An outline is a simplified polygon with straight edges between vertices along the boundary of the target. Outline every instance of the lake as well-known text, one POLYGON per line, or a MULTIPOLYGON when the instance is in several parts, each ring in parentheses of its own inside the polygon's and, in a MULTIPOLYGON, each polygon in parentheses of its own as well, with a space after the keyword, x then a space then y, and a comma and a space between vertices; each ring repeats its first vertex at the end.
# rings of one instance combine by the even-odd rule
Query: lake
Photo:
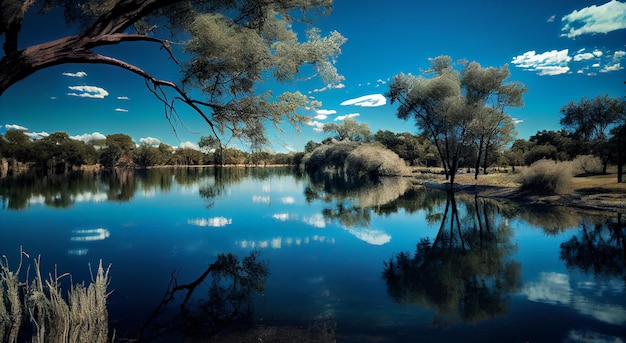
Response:
MULTIPOLYGON (((44 273, 69 272, 74 283, 91 280, 90 271, 101 261, 110 268, 109 321, 118 338, 134 337, 155 312, 169 286, 188 284, 197 279, 220 255, 231 254, 242 260, 252 253, 267 269, 269 275, 255 274, 265 286, 261 292, 241 294, 224 307, 226 284, 216 299, 209 297, 210 278, 201 281, 187 308, 196 308, 195 313, 217 315, 209 324, 212 333, 219 332, 218 324, 240 329, 254 325, 264 327, 320 328, 340 342, 488 342, 623 342, 626 338, 626 238, 625 219, 617 214, 588 215, 564 208, 533 208, 413 186, 408 178, 369 181, 301 175, 286 168, 208 168, 154 169, 146 171, 121 171, 108 174, 88 173, 59 177, 22 177, 0 181, 0 251, 14 269, 20 261, 20 247, 32 258, 40 256, 44 273), (231 321, 223 309, 238 310, 235 324, 231 321)), ((178 296, 160 312, 160 323, 177 323, 182 297, 178 296)), ((176 332, 156 339, 166 341, 187 333, 176 332)))

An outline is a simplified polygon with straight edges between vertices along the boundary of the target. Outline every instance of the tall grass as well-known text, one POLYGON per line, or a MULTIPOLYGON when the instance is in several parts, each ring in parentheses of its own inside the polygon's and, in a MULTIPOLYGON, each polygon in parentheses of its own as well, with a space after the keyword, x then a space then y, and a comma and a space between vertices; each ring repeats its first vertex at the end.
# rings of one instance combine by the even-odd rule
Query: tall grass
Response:
POLYGON ((29 342, 69 343, 74 342, 110 342, 108 324, 108 312, 106 308, 106 301, 109 294, 107 290, 109 283, 109 272, 110 266, 105 270, 100 262, 95 275, 88 286, 83 283, 71 285, 67 298, 62 297, 61 280, 70 275, 66 273, 59 276, 56 271, 54 275, 50 274, 45 279, 41 273, 40 257, 33 259, 33 266, 34 278, 30 280, 27 272, 26 282, 19 282, 19 275, 22 269, 23 257, 28 255, 22 252, 19 266, 15 272, 11 272, 6 255, 0 263, 0 341, 5 342, 17 342, 18 338, 26 337, 29 342))
POLYGON ((531 193, 552 195, 555 194, 563 194, 570 191, 572 178, 571 167, 568 163, 558 162, 543 159, 534 163, 529 167, 525 168, 519 175, 520 190, 531 193))

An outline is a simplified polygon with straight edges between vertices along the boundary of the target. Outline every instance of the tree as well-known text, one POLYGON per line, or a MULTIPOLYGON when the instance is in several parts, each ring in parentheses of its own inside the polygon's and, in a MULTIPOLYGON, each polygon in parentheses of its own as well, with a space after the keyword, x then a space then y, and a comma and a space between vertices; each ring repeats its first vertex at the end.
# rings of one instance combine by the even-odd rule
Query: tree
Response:
POLYGON ((483 161, 483 171, 485 175, 489 160, 488 153, 502 146, 513 140, 514 126, 512 117, 504 112, 506 107, 519 107, 523 105, 522 95, 527 91, 526 87, 518 82, 504 83, 510 75, 507 65, 497 68, 492 67, 484 68, 474 61, 464 67, 461 74, 461 84, 465 89, 467 102, 476 106, 476 114, 470 128, 473 132, 477 149, 475 169, 475 179, 477 178, 481 161, 483 161))
POLYGON ((374 136, 374 140, 379 142, 389 149, 396 153, 400 157, 412 165, 421 164, 425 162, 427 165, 428 155, 428 148, 430 144, 428 140, 423 138, 421 135, 413 135, 408 132, 406 132, 399 134, 394 133, 388 130, 383 131, 379 130, 374 136))
POLYGON ((612 155, 608 150, 609 129, 620 122, 620 115, 623 115, 626 102, 619 98, 611 98, 607 95, 598 95, 595 99, 590 99, 583 97, 578 103, 573 101, 562 107, 560 111, 562 115, 560 122, 564 127, 572 132, 573 136, 585 146, 587 150, 582 154, 592 154, 602 158, 604 172, 606 172, 607 165, 612 155))
POLYGON ((212 152, 214 157, 213 163, 223 165, 223 151, 224 147, 221 141, 213 136, 202 136, 198 144, 199 147, 203 153, 207 153, 212 152))
POLYGON ((369 126, 365 123, 359 123, 355 120, 351 118, 346 118, 342 124, 329 123, 324 125, 323 130, 325 132, 330 132, 335 134, 334 138, 341 140, 347 139, 351 141, 358 142, 369 142, 371 139, 371 132, 369 126))
POLYGON ((24 162, 28 161, 30 157, 30 148, 32 143, 27 135, 23 131, 17 130, 7 130, 5 133, 4 138, 6 141, 6 150, 5 156, 14 158, 19 161, 24 162))
MULTIPOLYGON (((312 65, 314 71, 328 83, 335 83, 343 80, 333 65, 346 39, 335 31, 323 38, 318 29, 310 28, 306 33, 306 40, 300 41, 294 29, 296 21, 308 24, 316 15, 329 13, 332 7, 332 0, 261 1, 257 0, 227 1, 179 0, 71 0, 36 1, 5 0, 0 3, 0 36, 2 36, 4 55, 0 60, 0 95, 16 83, 42 69, 69 63, 103 64, 123 69, 143 78, 149 91, 164 105, 166 117, 170 120, 177 119, 175 104, 181 102, 189 106, 207 122, 216 137, 227 134, 244 139, 264 134, 264 124, 268 122, 277 125, 285 120, 295 125, 303 119, 296 111, 311 104, 306 96, 298 92, 274 95, 270 92, 257 95, 255 85, 270 78, 282 82, 294 80, 304 65, 312 65), (171 66, 182 71, 180 80, 162 80, 138 64, 105 54, 99 48, 124 43, 152 43, 158 45, 169 54, 171 66), (38 9, 46 16, 59 12, 51 9, 59 8, 64 11, 66 21, 79 29, 76 34, 22 48, 27 43, 19 39, 23 24, 28 24, 26 13, 38 9), (169 41, 175 39, 184 37, 185 41, 169 41)), ((151 55, 141 57, 146 60, 155 58, 151 55)))
POLYGON ((306 144, 304 148, 304 152, 306 153, 310 153, 315 150, 315 149, 321 145, 321 143, 316 142, 312 140, 309 140, 306 144))
POLYGON ((392 103, 399 102, 397 116, 402 119, 414 118, 419 129, 425 133, 436 147, 443 166, 446 177, 453 186, 456 171, 464 162, 470 144, 476 144, 478 157, 473 157, 477 165, 492 146, 510 140, 512 119, 503 111, 506 106, 521 106, 521 98, 526 89, 522 84, 513 82, 505 83, 510 74, 506 65, 499 68, 483 68, 475 62, 465 64, 460 74, 454 69, 455 65, 449 56, 440 56, 431 60, 431 67, 424 74, 436 74, 432 78, 416 77, 410 74, 399 74, 395 76, 386 95, 390 98, 392 103))
POLYGON ((561 125, 573 132, 576 137, 586 142, 597 140, 605 140, 607 137, 607 130, 610 126, 618 121, 621 110, 620 106, 622 101, 618 98, 609 98, 608 95, 600 96, 600 95, 593 99, 589 99, 584 97, 577 103, 573 101, 564 106, 560 110, 562 117, 560 121, 561 125))

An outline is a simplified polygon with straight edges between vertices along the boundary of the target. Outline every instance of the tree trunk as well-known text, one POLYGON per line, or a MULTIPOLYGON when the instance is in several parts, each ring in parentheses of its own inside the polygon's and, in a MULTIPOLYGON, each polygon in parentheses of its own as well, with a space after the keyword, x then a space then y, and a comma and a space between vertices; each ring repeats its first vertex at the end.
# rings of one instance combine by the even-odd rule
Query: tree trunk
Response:
POLYGON ((474 176, 475 180, 477 180, 480 168, 480 160, 482 155, 483 139, 481 138, 479 143, 478 150, 478 154, 475 166, 475 172, 474 176))
POLYGON ((619 183, 623 182, 623 163, 624 165, 623 154, 622 137, 624 136, 621 134, 626 132, 626 129, 621 129, 622 132, 618 132, 617 135, 617 182, 619 183))

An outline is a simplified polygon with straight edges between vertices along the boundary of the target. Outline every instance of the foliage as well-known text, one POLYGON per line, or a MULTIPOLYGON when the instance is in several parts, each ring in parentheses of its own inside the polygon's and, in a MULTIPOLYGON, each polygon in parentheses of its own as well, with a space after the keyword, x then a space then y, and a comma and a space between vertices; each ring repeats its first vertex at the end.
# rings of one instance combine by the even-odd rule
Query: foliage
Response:
POLYGON ((333 140, 321 145, 309 154, 306 154, 302 162, 304 170, 313 173, 323 171, 331 171, 356 177, 364 175, 373 177, 402 175, 406 170, 404 161, 391 151, 375 143, 362 143, 350 141, 340 141, 333 140))
POLYGON ((384 146, 397 154, 411 165, 436 166, 438 162, 436 149, 429 140, 422 135, 413 135, 407 132, 401 133, 394 133, 388 130, 384 131, 380 130, 373 136, 374 140, 379 142, 384 146))
POLYGON ((523 161, 525 165, 529 166, 536 162, 546 159, 554 161, 560 160, 558 159, 559 153, 558 149, 554 146, 550 144, 545 144, 541 145, 536 145, 531 148, 525 155, 523 161))
MULTIPOLYGON (((565 130, 560 130, 556 131, 552 130, 541 130, 529 138, 529 142, 534 143, 534 147, 545 146, 553 146, 556 150, 553 155, 548 158, 555 160, 564 161, 573 159, 575 156, 580 155, 582 151, 587 151, 580 141, 576 140, 570 133, 565 130)), ((534 161, 527 163, 529 165, 534 161)))
POLYGON ((371 132, 369 126, 365 123, 359 123, 355 120, 351 118, 345 118, 342 124, 328 123, 324 125, 323 130, 325 132, 329 132, 334 133, 333 139, 342 140, 348 140, 356 142, 369 142, 371 139, 371 132))
POLYGON ((567 164, 544 159, 536 162, 519 173, 520 190, 532 193, 541 194, 564 194, 570 190, 571 178, 571 171, 567 164))
POLYGON ((595 140, 605 140, 608 136, 608 128, 619 120, 619 116, 624 110, 624 100, 617 98, 609 98, 607 94, 603 96, 599 95, 595 99, 590 99, 584 97, 578 102, 572 101, 561 108, 562 117, 560 121, 561 125, 572 131, 575 137, 585 142, 589 142, 595 140))
POLYGON ((400 74, 395 76, 386 95, 394 102, 399 102, 397 117, 403 119, 414 118, 418 127, 432 142, 436 147, 446 175, 452 185, 458 168, 463 165, 463 161, 467 158, 468 146, 475 144, 477 155, 473 158, 478 164, 491 146, 496 146, 508 142, 512 133, 512 120, 504 111, 505 107, 522 105, 522 94, 526 91, 526 87, 520 83, 504 82, 510 74, 506 65, 500 68, 482 68, 477 62, 465 63, 461 73, 454 70, 454 64, 449 56, 440 56, 431 60, 431 67, 425 74, 436 74, 432 78, 416 77, 410 74, 400 74))
POLYGON ((16 83, 42 69, 69 63, 101 64, 123 69, 144 79, 148 90, 164 105, 166 117, 173 124, 179 120, 175 105, 181 102, 187 105, 205 120, 217 139, 219 135, 238 138, 253 145, 266 141, 264 124, 269 123, 277 126, 284 122, 298 124, 303 118, 297 110, 315 104, 299 92, 286 92, 277 96, 269 92, 258 94, 256 85, 272 79, 282 82, 292 81, 301 76, 302 67, 310 65, 312 71, 327 83, 336 83, 343 80, 333 65, 346 39, 335 31, 323 37, 318 29, 310 27, 310 21, 319 15, 330 13, 333 0, 258 1, 254 0, 233 1, 173 0, 87 0, 31 1, 7 0, 1 2, 0 35, 3 39, 4 54, 0 60, 0 95, 16 83), (166 52, 171 68, 180 71, 180 80, 161 80, 142 66, 143 62, 155 59, 154 55, 145 55, 132 62, 107 53, 101 47, 132 43, 151 44, 160 47, 166 52), (31 24, 36 17, 25 14, 40 9, 40 15, 51 16, 59 13, 56 8, 62 10, 70 27, 75 30, 75 34, 27 46, 28 42, 19 39, 23 24, 31 24), (304 39, 300 40, 294 28, 308 27, 304 39))
POLYGON ((351 175, 356 175, 387 176, 401 176, 407 171, 404 161, 395 153, 377 144, 364 144, 359 146, 350 153, 346 160, 346 172, 351 175))

